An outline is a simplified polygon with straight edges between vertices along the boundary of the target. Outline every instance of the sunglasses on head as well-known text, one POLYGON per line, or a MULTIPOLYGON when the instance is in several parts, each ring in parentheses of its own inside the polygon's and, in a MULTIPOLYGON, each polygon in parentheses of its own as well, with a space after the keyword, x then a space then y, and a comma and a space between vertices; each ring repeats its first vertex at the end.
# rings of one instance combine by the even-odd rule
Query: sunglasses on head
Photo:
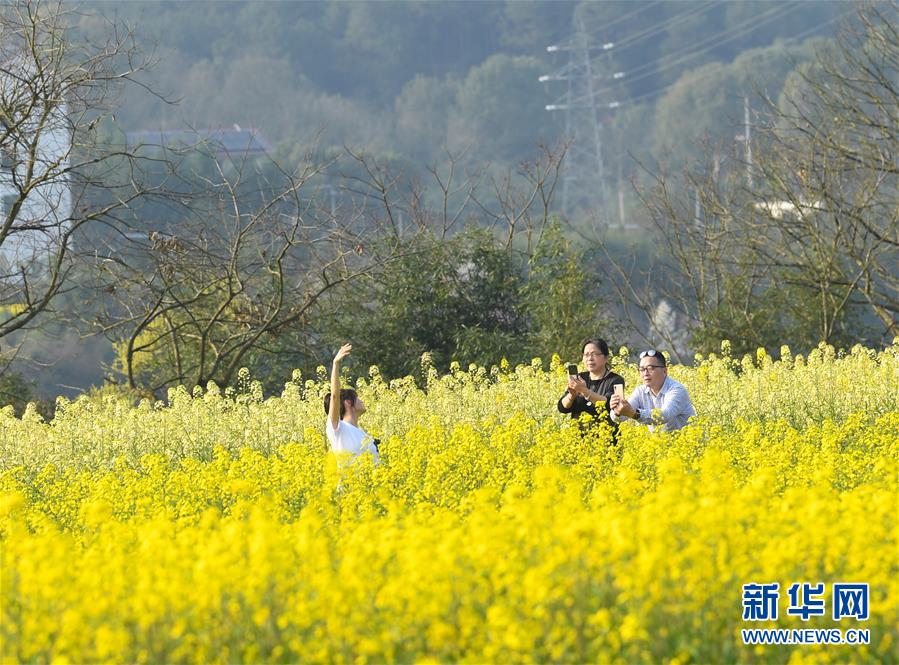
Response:
POLYGON ((652 365, 649 367, 663 367, 667 366, 667 363, 665 357, 661 351, 653 349, 643 351, 639 355, 639 359, 641 360, 646 357, 656 358, 658 365, 652 365))

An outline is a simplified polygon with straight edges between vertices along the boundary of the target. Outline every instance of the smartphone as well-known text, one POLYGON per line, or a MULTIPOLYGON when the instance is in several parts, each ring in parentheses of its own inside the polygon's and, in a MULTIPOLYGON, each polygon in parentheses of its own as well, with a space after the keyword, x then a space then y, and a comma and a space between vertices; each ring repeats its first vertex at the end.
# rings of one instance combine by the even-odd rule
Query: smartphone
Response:
POLYGON ((618 395, 623 398, 624 396, 624 388, 623 384, 615 384, 613 387, 613 394, 618 395))
POLYGON ((567 367, 568 372, 569 376, 575 376, 578 374, 578 370, 577 365, 573 364, 569 364, 567 367))

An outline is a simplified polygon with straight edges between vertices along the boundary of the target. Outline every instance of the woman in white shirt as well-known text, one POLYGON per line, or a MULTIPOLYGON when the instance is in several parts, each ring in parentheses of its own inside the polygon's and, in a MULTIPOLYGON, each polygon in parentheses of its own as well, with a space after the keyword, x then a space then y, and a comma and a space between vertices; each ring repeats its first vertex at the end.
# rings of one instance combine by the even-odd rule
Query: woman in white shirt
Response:
POLYGON ((372 453, 375 461, 379 459, 376 440, 358 426, 358 419, 365 411, 365 406, 354 389, 340 389, 340 363, 351 351, 352 345, 348 343, 342 346, 334 358, 332 365, 331 380, 331 392, 324 398, 324 407, 327 414, 326 433, 333 452, 347 454, 354 457, 366 452, 372 453))

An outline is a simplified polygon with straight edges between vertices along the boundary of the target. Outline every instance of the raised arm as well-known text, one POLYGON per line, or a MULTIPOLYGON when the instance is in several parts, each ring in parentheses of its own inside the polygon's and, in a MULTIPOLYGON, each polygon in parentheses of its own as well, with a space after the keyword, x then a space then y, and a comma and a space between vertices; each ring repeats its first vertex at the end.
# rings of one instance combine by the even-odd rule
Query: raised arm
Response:
POLYGON ((331 395, 329 407, 328 417, 333 429, 337 429, 340 418, 340 364, 343 358, 349 355, 352 348, 351 343, 346 343, 340 349, 333 359, 331 377, 331 395))

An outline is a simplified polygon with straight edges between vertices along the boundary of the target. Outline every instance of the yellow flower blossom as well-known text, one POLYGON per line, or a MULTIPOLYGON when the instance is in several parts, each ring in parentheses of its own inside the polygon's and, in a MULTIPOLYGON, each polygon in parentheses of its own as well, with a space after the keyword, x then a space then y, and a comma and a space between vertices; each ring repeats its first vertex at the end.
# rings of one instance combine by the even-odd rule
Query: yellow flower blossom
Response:
MULTIPOLYGON (((690 391, 700 419, 695 425, 674 433, 651 433, 644 427, 622 424, 617 447, 600 427, 586 437, 553 409, 565 385, 564 363, 556 356, 546 372, 539 361, 513 368, 454 367, 441 377, 427 355, 422 358, 424 389, 409 377, 386 384, 375 367, 357 387, 370 408, 364 426, 382 439, 382 462, 342 465, 327 451, 321 401, 327 389, 323 372, 305 381, 297 372, 279 396, 264 400, 249 373, 241 373, 241 391, 174 389, 167 404, 129 405, 114 399, 62 401, 52 422, 0 412, 0 656, 1 662, 611 662, 893 662, 899 640, 899 521, 899 345, 877 352, 858 347, 843 355, 824 345, 803 358, 783 349, 779 361, 761 351, 736 360, 725 343, 721 354, 670 370, 690 391), (742 646, 741 584, 778 581, 782 589, 801 582, 869 582, 871 618, 855 627, 870 629, 871 644, 855 646, 742 646)), ((624 350, 613 362, 630 387, 639 379, 624 350)), ((782 610, 778 627, 808 627, 782 610)), ((828 616, 807 622, 817 628, 839 627, 828 616)))

